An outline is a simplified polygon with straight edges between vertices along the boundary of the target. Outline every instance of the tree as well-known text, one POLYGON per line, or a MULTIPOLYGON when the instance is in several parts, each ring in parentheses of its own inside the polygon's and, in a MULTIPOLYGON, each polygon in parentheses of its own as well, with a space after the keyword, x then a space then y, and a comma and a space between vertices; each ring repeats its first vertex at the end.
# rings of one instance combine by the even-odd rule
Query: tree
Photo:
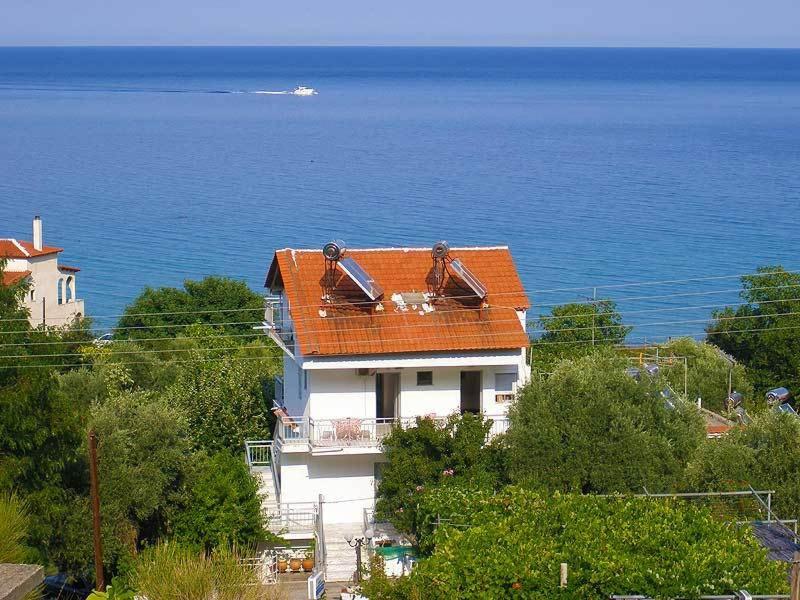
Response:
POLYGON ((104 532, 104 560, 113 570, 119 562, 135 552, 145 543, 153 543, 170 532, 170 524, 183 500, 184 483, 191 459, 189 431, 186 417, 180 409, 149 392, 122 392, 92 409, 92 425, 98 437, 98 469, 104 532))
POLYGON ((687 468, 687 484, 691 489, 714 490, 741 490, 751 486, 756 489, 776 491, 772 507, 782 519, 800 518, 800 478, 797 473, 800 462, 800 420, 796 416, 769 411, 755 416, 748 426, 734 429, 718 440, 707 440, 687 468))
POLYGON ((429 418, 418 418, 415 426, 406 428, 397 424, 383 442, 384 454, 387 460, 378 489, 376 511, 381 518, 388 519, 404 532, 414 535, 416 527, 415 507, 417 495, 428 487, 444 480, 466 481, 473 485, 491 485, 497 482, 498 474, 486 467, 495 457, 493 451, 484 449, 486 436, 492 423, 479 416, 465 414, 450 416, 444 425, 429 418))
POLYGON ((223 451, 210 456, 197 455, 187 478, 186 485, 188 493, 185 503, 174 519, 174 534, 176 539, 207 551, 222 546, 232 544, 240 548, 255 547, 256 543, 268 537, 264 527, 258 483, 248 470, 242 458, 223 451))
POLYGON ((757 407, 758 403, 753 403, 753 389, 743 365, 729 359, 715 346, 706 342, 699 342, 690 338, 676 338, 659 347, 661 372, 672 387, 682 394, 684 387, 684 361, 679 358, 671 360, 671 357, 686 357, 686 374, 687 400, 694 400, 700 396, 704 407, 716 412, 721 412, 725 409, 724 402, 728 394, 729 376, 731 389, 740 392, 744 397, 748 408, 757 407))
POLYGON ((263 298, 254 292, 243 282, 223 277, 210 276, 200 281, 186 280, 183 289, 168 287, 152 288, 147 287, 133 303, 128 306, 118 324, 115 336, 120 339, 146 339, 172 337, 178 335, 190 324, 207 324, 216 326, 226 334, 238 335, 253 334, 253 326, 263 321, 263 298))
POLYGON ((263 439, 269 437, 269 407, 264 391, 267 383, 276 373, 279 365, 274 344, 257 342, 233 344, 224 339, 207 339, 209 327, 192 327, 186 333, 196 340, 195 349, 180 355, 184 363, 177 366, 173 384, 164 392, 168 401, 182 407, 187 416, 194 447, 212 451, 226 449, 232 452, 240 451, 246 439, 263 439))
POLYGON ((796 393, 800 393, 800 274, 787 272, 780 266, 760 267, 756 274, 741 277, 742 289, 740 296, 746 303, 735 309, 729 308, 713 313, 714 320, 707 328, 709 341, 724 350, 746 366, 755 386, 756 393, 763 394, 771 388, 784 386, 796 393))
POLYGON ((545 333, 531 343, 532 366, 540 372, 550 372, 560 360, 586 355, 602 347, 620 345, 632 329, 623 325, 621 314, 617 311, 616 304, 610 300, 599 300, 591 303, 572 303, 553 307, 550 314, 539 319, 538 328, 545 333))
POLYGON ((670 408, 661 395, 662 384, 645 376, 640 382, 626 374, 627 361, 611 350, 560 363, 550 377, 542 381, 533 381, 522 390, 511 409, 508 436, 510 473, 512 480, 531 487, 551 491, 598 493, 641 491, 644 485, 652 490, 666 491, 677 487, 686 463, 705 435, 703 422, 695 406, 675 400, 670 408))
POLYGON ((431 490, 419 499, 420 513, 440 523, 427 534, 433 539, 431 556, 421 558, 410 575, 394 581, 378 576, 370 578, 364 585, 365 595, 374 600, 431 600, 455 598, 605 599, 615 594, 640 594, 654 598, 698 598, 703 594, 728 594, 743 588, 755 594, 783 593, 787 588, 785 565, 771 561, 747 528, 733 527, 714 518, 708 509, 662 499, 537 494, 511 485, 500 491, 459 490, 446 486, 431 490), (559 588, 560 563, 568 564, 569 576, 566 589, 559 588))

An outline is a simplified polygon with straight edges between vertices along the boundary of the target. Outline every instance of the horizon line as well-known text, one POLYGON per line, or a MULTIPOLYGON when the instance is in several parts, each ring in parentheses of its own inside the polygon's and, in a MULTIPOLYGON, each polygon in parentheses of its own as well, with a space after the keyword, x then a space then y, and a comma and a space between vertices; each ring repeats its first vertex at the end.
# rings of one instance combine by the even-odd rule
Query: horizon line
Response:
POLYGON ((768 46, 752 45, 730 46, 697 44, 693 45, 609 45, 604 44, 588 45, 558 45, 554 44, 536 45, 514 44, 430 44, 402 43, 378 44, 321 43, 313 44, 288 43, 284 44, 210 43, 160 43, 156 44, 142 43, 121 43, 117 44, 99 43, 73 43, 31 44, 23 43, 21 44, 0 44, 0 49, 49 49, 72 48, 129 48, 134 49, 157 48, 317 48, 343 48, 428 49, 594 49, 627 50, 655 49, 668 50, 800 50, 800 46, 768 46))

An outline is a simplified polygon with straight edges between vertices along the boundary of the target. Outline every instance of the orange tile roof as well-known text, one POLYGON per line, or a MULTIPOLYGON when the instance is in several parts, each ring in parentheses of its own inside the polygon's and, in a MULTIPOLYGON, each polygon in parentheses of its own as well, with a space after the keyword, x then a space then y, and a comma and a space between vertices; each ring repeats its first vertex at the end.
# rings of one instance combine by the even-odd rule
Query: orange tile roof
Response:
POLYGON ((15 272, 8 272, 4 271, 1 275, 2 275, 2 279, 1 283, 5 286, 10 286, 15 284, 31 275, 31 271, 15 272))
POLYGON ((427 292, 432 268, 430 249, 403 249, 347 250, 346 256, 355 259, 385 291, 379 303, 373 303, 339 270, 336 275, 335 298, 330 302, 324 302, 325 261, 320 250, 280 250, 276 252, 269 270, 266 286, 274 290, 285 289, 300 351, 304 355, 350 355, 524 348, 530 343, 516 311, 528 309, 530 305, 508 248, 452 248, 450 256, 461 260, 487 287, 486 307, 481 308, 479 299, 456 277, 449 275, 444 288, 444 299, 435 301, 433 311, 426 312, 419 306, 403 310, 391 299, 394 293, 427 292))
POLYGON ((9 239, 0 239, 0 258, 15 258, 22 259, 62 252, 63 248, 43 246, 42 250, 36 250, 31 242, 21 240, 9 239))

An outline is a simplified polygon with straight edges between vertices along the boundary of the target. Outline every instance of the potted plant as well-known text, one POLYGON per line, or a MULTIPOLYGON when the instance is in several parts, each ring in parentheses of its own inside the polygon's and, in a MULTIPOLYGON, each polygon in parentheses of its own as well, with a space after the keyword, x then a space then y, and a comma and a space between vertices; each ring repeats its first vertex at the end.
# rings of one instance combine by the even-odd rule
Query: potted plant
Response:
POLYGON ((300 572, 302 564, 302 560, 296 556, 292 556, 289 561, 289 565, 290 569, 294 572, 300 572))
POLYGON ((311 572, 314 567, 314 553, 313 549, 309 549, 305 551, 304 557, 302 561, 302 567, 305 572, 311 572))

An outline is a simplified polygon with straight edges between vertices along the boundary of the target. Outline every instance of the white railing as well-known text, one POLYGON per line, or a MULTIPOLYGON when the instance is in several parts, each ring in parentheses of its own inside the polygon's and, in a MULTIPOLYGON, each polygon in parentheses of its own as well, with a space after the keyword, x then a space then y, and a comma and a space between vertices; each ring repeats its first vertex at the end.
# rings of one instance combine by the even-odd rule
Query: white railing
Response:
POLYGON ((239 563, 253 571, 258 579, 263 584, 272 584, 277 582, 277 554, 273 551, 267 551, 256 557, 240 559, 239 563))
POLYGON ((249 467, 268 466, 271 464, 271 454, 273 442, 270 440, 245 441, 246 460, 249 467))
POLYGON ((314 503, 283 503, 278 505, 278 513, 273 512, 268 514, 270 531, 289 534, 298 533, 305 533, 312 532, 316 529, 317 515, 317 505, 314 503))
MULTIPOLYGON (((388 436, 394 426, 408 428, 416 425, 418 417, 392 418, 371 418, 347 417, 336 419, 319 419, 300 417, 279 416, 276 422, 274 436, 276 451, 280 452, 284 446, 296 444, 305 444, 315 448, 374 448, 379 447, 384 438, 388 436)), ((508 430, 509 422, 507 415, 484 415, 484 419, 491 419, 492 423, 487 436, 486 442, 508 430)), ((421 418, 433 419, 437 423, 444 426, 449 416, 425 416, 421 418)), ((249 442, 246 444, 262 444, 266 442, 249 442)))

